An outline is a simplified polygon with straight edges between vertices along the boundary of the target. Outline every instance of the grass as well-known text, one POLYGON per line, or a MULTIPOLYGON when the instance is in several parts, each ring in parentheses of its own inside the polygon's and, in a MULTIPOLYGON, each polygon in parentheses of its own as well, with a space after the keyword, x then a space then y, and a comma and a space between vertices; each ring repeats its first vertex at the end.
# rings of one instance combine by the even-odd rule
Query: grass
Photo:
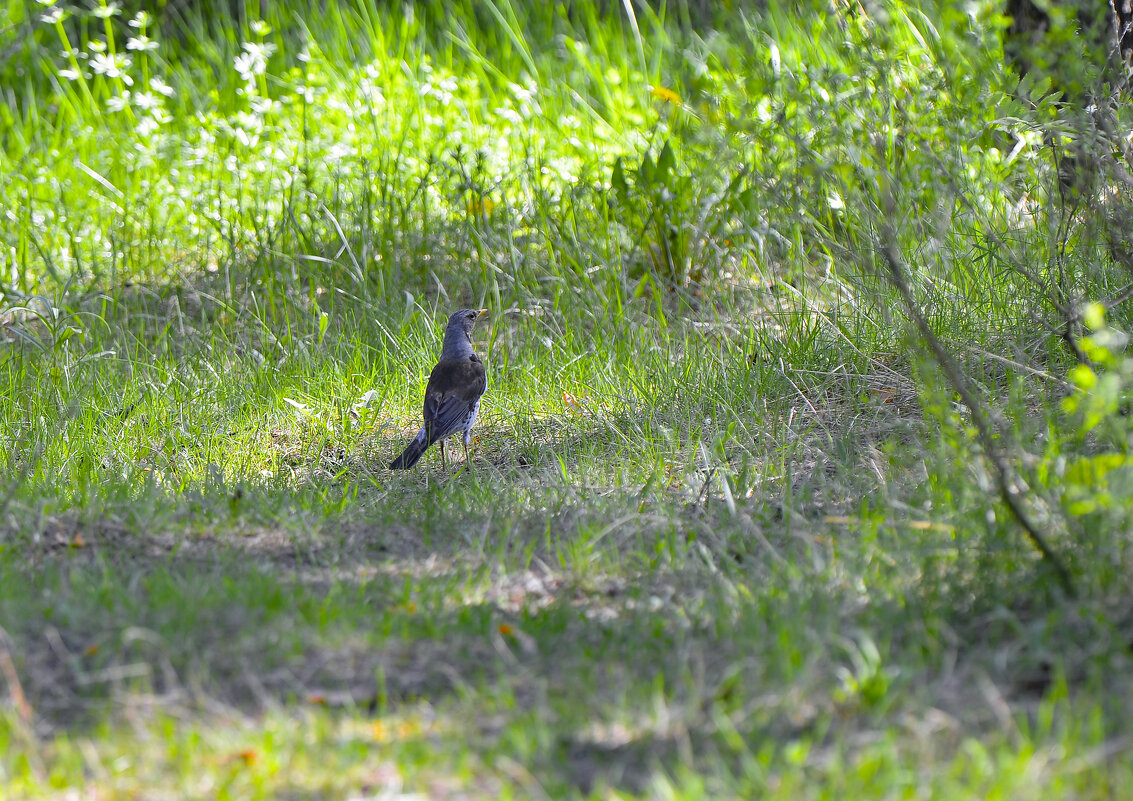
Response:
MULTIPOLYGON (((1129 441, 1124 248, 1116 223, 1129 200, 1108 166, 1119 146, 1005 68, 994 9, 894 3, 858 11, 749 5, 713 12, 698 5, 525 7, 500 0, 394 12, 358 4, 174 11, 153 17, 18 3, 0 10, 1 47, 0 200, 5 341, 0 346, 0 426, 6 446, 0 512, 0 784, 9 798, 755 797, 1105 798, 1129 783, 1129 441), (420 401, 447 313, 464 305, 491 308, 475 339, 490 376, 471 466, 444 473, 434 453, 404 476, 384 468, 419 425, 420 401), (997 456, 1074 583, 1070 594, 1032 548, 996 488, 997 456), (1056 138, 1081 148, 1105 186, 1067 189, 1049 155, 1056 138), (918 313, 964 376, 967 404, 915 324, 918 313), (903 254, 913 311, 885 270, 886 247, 903 254)), ((1072 37, 1058 44, 1085 84, 1105 78, 1072 37)))

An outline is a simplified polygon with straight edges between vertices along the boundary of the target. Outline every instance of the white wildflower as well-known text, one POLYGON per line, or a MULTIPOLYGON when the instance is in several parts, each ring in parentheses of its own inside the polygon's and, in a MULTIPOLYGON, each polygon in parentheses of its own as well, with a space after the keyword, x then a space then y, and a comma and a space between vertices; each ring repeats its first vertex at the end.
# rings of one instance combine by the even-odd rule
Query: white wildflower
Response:
POLYGON ((142 138, 148 138, 159 126, 159 122, 152 117, 146 116, 141 119, 135 127, 137 134, 142 138))
POLYGON ((139 34, 139 36, 127 39, 127 49, 139 51, 150 51, 158 49, 158 43, 143 34, 139 34))
POLYGON ((360 92, 370 105, 371 108, 380 107, 384 106, 385 102, 385 98, 381 91, 369 80, 364 79, 359 85, 360 92))
POLYGON ((106 100, 106 107, 112 112, 120 112, 129 107, 130 95, 130 91, 126 90, 121 95, 111 97, 106 100))
POLYGON ((263 129, 263 122, 261 118, 254 114, 242 111, 234 115, 233 119, 237 126, 239 126, 239 130, 243 130, 257 132, 263 129))
POLYGON ((90 59, 90 64, 95 73, 110 78, 125 78, 125 72, 131 65, 132 61, 128 56, 118 53, 110 55, 103 53, 97 53, 90 59))
POLYGON ((541 171, 545 175, 555 178, 564 183, 572 184, 578 182, 578 170, 579 166, 577 160, 565 158, 550 159, 547 165, 543 167, 541 171))
POLYGON ((529 80, 526 86, 513 83, 509 84, 508 89, 520 103, 529 103, 536 97, 538 90, 537 86, 534 82, 529 80))
POLYGON ((167 84, 159 77, 151 77, 149 84, 151 89, 159 94, 168 97, 172 97, 175 93, 174 89, 167 84))
POLYGON ((273 110, 276 106, 276 102, 269 98, 265 98, 255 97, 250 100, 250 106, 253 112, 258 115, 264 115, 273 110))
POLYGON ((66 80, 71 81, 79 80, 80 72, 69 68, 59 69, 57 74, 66 80))
POLYGON ((451 103, 459 86, 454 78, 448 77, 438 79, 429 74, 418 91, 421 97, 435 97, 440 104, 446 106, 451 103))
POLYGON ((138 29, 142 29, 146 27, 152 19, 146 11, 142 10, 137 13, 134 18, 129 21, 129 26, 138 29))
POLYGON ((233 131, 233 134, 236 139, 242 146, 250 148, 255 147, 258 143, 258 133, 254 132, 250 133, 241 128, 238 128, 233 131))
POLYGON ((520 114, 513 109, 506 107, 500 107, 495 109, 495 114, 509 123, 515 125, 523 121, 520 114))
POLYGON ((121 6, 116 2, 112 2, 95 9, 91 12, 94 17, 102 19, 108 19, 119 14, 121 10, 121 6))
POLYGON ((262 20, 254 20, 249 25, 253 33, 257 36, 262 37, 271 32, 271 28, 269 24, 262 20))
POLYGON ((41 21, 47 24, 52 25, 62 21, 66 15, 65 10, 55 7, 42 14, 41 21))
POLYGON ((327 161, 336 163, 348 158, 354 154, 354 148, 351 144, 344 142, 335 142, 328 150, 326 154, 327 161))
POLYGON ((234 67, 244 80, 249 80, 254 77, 256 66, 255 57, 250 53, 245 52, 237 56, 234 61, 234 67))
POLYGON ((275 51, 274 45, 268 44, 258 44, 244 41, 243 48, 244 52, 236 57, 234 63, 235 69, 245 81, 250 81, 256 76, 265 73, 267 61, 275 51))
POLYGON ((133 95, 133 102, 135 106, 144 111, 150 111, 158 106, 161 102, 159 98, 150 92, 138 92, 133 95))

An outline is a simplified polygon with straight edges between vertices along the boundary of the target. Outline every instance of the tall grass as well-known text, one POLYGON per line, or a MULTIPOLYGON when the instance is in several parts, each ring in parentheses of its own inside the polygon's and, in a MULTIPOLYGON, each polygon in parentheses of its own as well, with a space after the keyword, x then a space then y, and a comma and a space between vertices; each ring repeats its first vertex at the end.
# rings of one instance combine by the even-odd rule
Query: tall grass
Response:
MULTIPOLYGON (((265 432, 299 424, 308 461, 330 442, 349 451, 380 436, 383 449, 412 408, 436 342, 416 318, 464 303, 487 304, 502 312, 488 334, 502 407, 525 411, 559 397, 589 397, 630 429, 611 428, 623 456, 673 424, 648 422, 665 403, 689 442, 718 442, 719 456, 756 484, 729 488, 743 496, 769 478, 749 471, 768 464, 745 421, 778 403, 791 421, 802 410, 816 454, 848 447, 846 420, 881 417, 876 402, 943 410, 927 431, 965 425, 943 409, 952 401, 932 368, 914 368, 926 354, 878 255, 890 247, 902 252, 912 301, 969 373, 1016 449, 1043 430, 1060 432, 1038 452, 1016 455, 1030 481, 1049 485, 1040 507, 1073 509, 1059 525, 1073 532, 1082 502, 1058 500, 1066 455, 1090 444, 1044 393, 1063 390, 1083 330, 1074 311, 1083 299, 1121 295, 1122 264, 1096 260, 1097 237, 1073 232, 1043 147, 1051 108, 1032 113, 1000 64, 1002 52, 991 6, 965 14, 900 5, 873 14, 742 8, 693 27, 693 9, 554 7, 467 3, 445 10, 426 3, 401 11, 335 3, 324 15, 283 4, 261 19, 242 6, 231 17, 171 12, 160 18, 104 4, 88 11, 52 5, 27 10, 30 29, 8 71, 26 70, 23 93, 8 92, 0 196, 10 224, 3 231, 9 328, 7 421, 14 467, 33 496, 52 487, 80 508, 101 498, 105 470, 130 486, 144 478, 184 491, 218 470, 250 481, 287 476, 265 432)), ((988 449, 965 434, 951 442, 964 455, 988 449)))

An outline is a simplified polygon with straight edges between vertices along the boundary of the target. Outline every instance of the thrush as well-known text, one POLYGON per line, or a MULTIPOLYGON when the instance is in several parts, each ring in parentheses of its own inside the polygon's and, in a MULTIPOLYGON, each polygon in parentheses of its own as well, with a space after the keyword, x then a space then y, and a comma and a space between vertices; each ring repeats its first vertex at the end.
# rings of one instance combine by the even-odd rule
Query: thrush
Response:
POLYGON ((466 464, 468 461, 468 447, 471 437, 470 432, 479 411, 480 400, 486 389, 486 371, 483 363, 472 349, 472 333, 476 320, 487 314, 487 310, 461 309, 450 316, 445 332, 440 359, 430 374, 425 393, 423 408, 423 424, 415 437, 404 450, 390 465, 390 469, 407 469, 416 464, 426 450, 435 442, 440 442, 443 466, 447 467, 445 452, 445 439, 462 431, 466 464))

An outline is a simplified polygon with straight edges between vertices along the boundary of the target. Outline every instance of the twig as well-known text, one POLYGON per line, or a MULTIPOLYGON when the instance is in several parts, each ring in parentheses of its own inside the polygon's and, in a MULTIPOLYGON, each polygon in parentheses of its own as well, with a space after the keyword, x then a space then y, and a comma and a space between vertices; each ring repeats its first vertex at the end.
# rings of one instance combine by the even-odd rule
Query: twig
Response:
POLYGON ((974 354, 997 361, 1003 364, 1023 371, 1035 376, 1057 384, 1066 389, 1073 390, 1074 385, 1058 377, 1044 371, 996 354, 978 347, 968 345, 967 350, 974 354))
POLYGON ((1070 596, 1076 593, 1070 574, 1060 558, 1029 517, 1021 502, 1019 488, 1012 479, 1012 470, 1006 458, 996 443, 995 434, 976 395, 972 392, 962 371, 950 353, 944 348, 921 313, 906 279, 907 269, 896 245, 896 237, 888 226, 883 229, 885 239, 881 244, 881 252, 889 268, 891 280, 901 295, 908 312, 948 379, 971 412, 982 447, 992 461, 1001 497, 1036 549, 1053 568, 1061 586, 1070 596))
POLYGON ((9 695, 19 717, 24 726, 30 727, 33 722, 33 710, 25 695, 9 650, 6 645, 0 648, 0 675, 3 675, 8 687, 9 695))

